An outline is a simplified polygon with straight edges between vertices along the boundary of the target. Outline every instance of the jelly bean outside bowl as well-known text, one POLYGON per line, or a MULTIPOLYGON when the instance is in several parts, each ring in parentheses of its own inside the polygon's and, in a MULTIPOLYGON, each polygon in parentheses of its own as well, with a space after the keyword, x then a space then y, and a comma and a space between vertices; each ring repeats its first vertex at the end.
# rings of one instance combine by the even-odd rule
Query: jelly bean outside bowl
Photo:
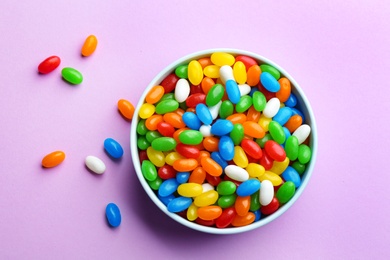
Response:
MULTIPOLYGON (((308 183, 313 171, 316 159, 317 151, 317 132, 314 114, 307 98, 297 82, 282 68, 269 59, 252 52, 236 49, 210 49, 193 53, 179 59, 172 63, 161 71, 149 84, 144 91, 137 105, 132 122, 130 137, 130 144, 133 164, 139 180, 143 188, 152 201, 156 204, 156 206, 172 219, 185 226, 198 231, 214 234, 233 234, 245 232, 253 230, 265 225, 276 219, 289 209, 297 200, 305 189, 308 183), (236 227, 220 228, 203 226, 183 218, 177 214, 169 212, 166 206, 160 200, 155 192, 150 188, 141 171, 141 166, 139 158, 139 153, 137 145, 137 135, 136 128, 140 119, 138 115, 140 108, 144 102, 146 95, 154 86, 159 85, 164 78, 175 70, 175 68, 181 65, 188 64, 191 60, 198 59, 205 57, 209 57, 216 52, 224 52, 229 53, 235 56, 240 55, 247 55, 257 60, 259 64, 267 64, 271 65, 280 71, 281 75, 289 79, 291 83, 292 92, 296 95, 300 109, 305 117, 305 122, 311 126, 310 142, 310 146, 312 150, 312 156, 310 162, 307 164, 305 172, 301 177, 301 185, 296 191, 293 197, 285 204, 272 214, 263 218, 258 221, 246 226, 240 227, 236 227)), ((296 218, 287 221, 301 221, 296 218)))

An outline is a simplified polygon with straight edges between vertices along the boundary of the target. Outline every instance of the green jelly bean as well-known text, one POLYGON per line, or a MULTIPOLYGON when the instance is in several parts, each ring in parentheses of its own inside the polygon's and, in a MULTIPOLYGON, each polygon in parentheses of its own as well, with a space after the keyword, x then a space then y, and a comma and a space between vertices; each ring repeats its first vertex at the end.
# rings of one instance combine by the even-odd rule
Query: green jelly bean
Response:
POLYGON ((182 66, 178 66, 175 70, 175 74, 180 78, 182 78, 187 79, 188 77, 188 65, 180 65, 182 66))
POLYGON ((276 193, 276 197, 281 204, 285 204, 286 203, 294 196, 296 188, 293 182, 292 181, 288 181, 284 183, 283 183, 276 193))
POLYGON ((286 136, 284 131, 282 127, 279 123, 275 121, 271 121, 269 124, 269 132, 271 135, 274 141, 278 143, 279 144, 283 144, 285 141, 286 140, 286 136))
POLYGON ((185 111, 186 111, 188 107, 186 103, 187 102, 181 102, 183 103, 179 103, 179 107, 185 111))
POLYGON ((154 164, 148 160, 143 160, 141 167, 141 171, 144 177, 147 181, 154 181, 158 177, 157 172, 157 170, 154 164))
POLYGON ((146 135, 146 134, 148 131, 147 126, 146 128, 145 122, 146 120, 145 119, 141 119, 138 123, 137 125, 137 129, 136 129, 138 134, 141 135, 146 135))
POLYGON ((165 93, 156 105, 163 101, 168 100, 172 100, 176 99, 174 97, 174 93, 167 93, 166 95, 165 93))
POLYGON ((156 113, 159 114, 163 114, 175 111, 176 110, 179 108, 179 104, 176 100, 172 100, 168 99, 170 100, 165 100, 158 103, 156 107, 156 113))
POLYGON ((192 145, 196 145, 200 144, 203 140, 203 136, 200 131, 194 130, 184 130, 184 131, 180 133, 179 138, 180 142, 184 143, 182 144, 192 145))
POLYGON ((64 79, 68 82, 75 85, 82 83, 83 79, 83 77, 81 73, 75 69, 74 68, 66 67, 64 68, 63 68, 61 73, 63 78, 64 79))
POLYGON ((301 176, 305 171, 306 167, 306 165, 302 164, 298 161, 297 161, 295 162, 291 165, 301 176))
POLYGON ((255 211, 259 209, 260 209, 259 192, 258 190, 256 193, 255 191, 255 193, 251 195, 250 210, 251 211, 255 211))
POLYGON ((304 144, 302 144, 299 146, 298 157, 298 161, 303 164, 307 164, 310 161, 312 153, 310 147, 304 144))
POLYGON ((174 149, 175 149, 177 144, 175 139, 170 137, 160 137, 155 139, 154 139, 152 143, 151 144, 152 148, 156 150, 157 151, 170 151, 174 149))
POLYGON ((162 135, 157 131, 148 131, 146 134, 146 138, 149 143, 152 143, 154 139, 155 140, 157 138, 162 137, 162 135))
POLYGON ((280 77, 280 73, 277 69, 270 65, 264 64, 260 66, 262 72, 266 72, 270 73, 277 81, 280 77))
POLYGON ((162 180, 158 175, 157 178, 153 181, 147 181, 149 185, 152 189, 157 191, 159 188, 163 181, 162 180))
POLYGON ((219 194, 220 195, 230 195, 235 193, 236 189, 236 185, 231 181, 223 181, 219 183, 217 187, 217 191, 219 194))
POLYGON ((249 95, 245 95, 241 97, 239 101, 236 105, 236 112, 241 113, 242 113, 248 110, 252 105, 252 97, 249 96, 249 95))
POLYGON ((264 94, 263 93, 259 91, 255 91, 252 96, 252 102, 255 110, 260 112, 263 111, 266 105, 267 101, 264 94))
POLYGON ((285 148, 286 156, 292 161, 296 160, 298 158, 299 144, 297 137, 293 135, 286 139, 285 148))
POLYGON ((256 143, 259 144, 260 147, 263 148, 264 148, 265 144, 268 140, 273 140, 273 139, 270 133, 267 133, 264 137, 260 139, 256 139, 256 143))
POLYGON ((234 110, 234 106, 233 105, 229 100, 224 100, 226 101, 223 101, 220 108, 219 113, 220 118, 224 119, 233 114, 234 110))
POLYGON ((147 140, 145 136, 139 136, 137 141, 137 145, 140 150, 146 150, 150 145, 150 144, 147 140))
POLYGON ((245 135, 244 132, 244 127, 242 126, 243 125, 238 123, 233 125, 233 129, 230 133, 230 136, 233 141, 234 145, 239 145, 243 139, 245 135))
POLYGON ((222 98, 224 94, 224 87, 220 84, 215 84, 209 91, 206 96, 206 102, 207 106, 211 106, 209 107, 216 105, 222 98))
POLYGON ((233 206, 236 200, 237 195, 236 194, 232 194, 230 195, 226 195, 220 196, 217 202, 218 204, 221 208, 227 208, 233 206))

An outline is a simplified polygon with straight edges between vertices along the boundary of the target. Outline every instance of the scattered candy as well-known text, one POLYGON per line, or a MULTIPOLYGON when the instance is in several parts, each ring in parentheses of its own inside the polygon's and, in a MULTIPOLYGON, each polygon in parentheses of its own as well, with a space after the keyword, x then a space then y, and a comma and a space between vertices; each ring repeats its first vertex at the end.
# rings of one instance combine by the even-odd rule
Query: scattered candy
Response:
POLYGON ((98 42, 96 37, 95 35, 91 35, 87 37, 82 47, 81 54, 86 57, 92 55, 95 50, 97 46, 98 42))
POLYGON ((119 143, 115 140, 111 138, 107 138, 104 142, 104 148, 108 155, 115 159, 117 159, 121 158, 124 152, 123 149, 119 143))
POLYGON ((54 151, 54 152, 47 154, 42 160, 42 166, 46 168, 51 168, 56 166, 63 162, 65 158, 65 153, 62 151, 54 151))
POLYGON ((93 156, 87 156, 85 159, 85 163, 88 168, 88 169, 97 174, 101 174, 105 172, 106 168, 106 167, 103 161, 97 157, 93 156))
POLYGON ((40 63, 38 67, 38 72, 42 74, 46 74, 51 72, 57 68, 60 64, 61 63, 61 59, 57 56, 50 56, 40 63))
POLYGON ((119 208, 116 204, 112 203, 110 203, 106 206, 106 210, 105 211, 107 220, 110 226, 114 227, 114 228, 119 226, 121 223, 121 214, 119 208))
POLYGON ((75 69, 74 68, 66 67, 67 68, 63 68, 61 74, 62 72, 62 76, 64 79, 65 80, 71 84, 76 85, 81 84, 83 80, 83 77, 81 73, 75 69))
POLYGON ((129 120, 130 120, 133 118, 134 110, 135 110, 134 107, 130 101, 124 99, 120 99, 117 104, 118 108, 118 109, 122 115, 124 117, 129 120))

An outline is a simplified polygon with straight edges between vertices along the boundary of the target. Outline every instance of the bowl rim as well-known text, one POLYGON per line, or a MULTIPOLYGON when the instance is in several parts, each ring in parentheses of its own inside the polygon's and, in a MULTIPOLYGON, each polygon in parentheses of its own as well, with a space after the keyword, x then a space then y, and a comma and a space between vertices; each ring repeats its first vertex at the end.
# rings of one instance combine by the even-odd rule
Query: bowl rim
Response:
POLYGON ((167 66, 157 74, 144 90, 136 106, 130 132, 130 148, 132 159, 136 174, 143 188, 155 205, 167 215, 174 220, 185 226, 198 231, 213 234, 236 234, 256 229, 269 223, 281 216, 284 213, 295 203, 305 189, 311 177, 316 162, 318 141, 316 124, 314 114, 309 101, 300 86, 291 75, 280 66, 274 62, 254 52, 231 48, 215 48, 211 49, 207 49, 191 53, 178 59, 167 66), (139 120, 138 114, 141 106, 144 102, 146 96, 150 89, 158 84, 168 75, 173 72, 176 67, 180 65, 187 64, 192 60, 207 57, 216 52, 222 52, 229 53, 235 56, 244 55, 251 57, 262 63, 268 64, 278 69, 281 74, 290 80, 293 92, 297 94, 298 102, 302 105, 304 104, 307 110, 306 121, 310 121, 311 132, 310 137, 310 144, 312 152, 312 156, 310 161, 306 167, 305 172, 302 176, 301 186, 296 191, 293 197, 285 204, 272 214, 249 225, 241 227, 221 228, 203 226, 183 218, 177 214, 169 212, 165 206, 150 187, 142 174, 137 144, 137 134, 136 130, 139 120))

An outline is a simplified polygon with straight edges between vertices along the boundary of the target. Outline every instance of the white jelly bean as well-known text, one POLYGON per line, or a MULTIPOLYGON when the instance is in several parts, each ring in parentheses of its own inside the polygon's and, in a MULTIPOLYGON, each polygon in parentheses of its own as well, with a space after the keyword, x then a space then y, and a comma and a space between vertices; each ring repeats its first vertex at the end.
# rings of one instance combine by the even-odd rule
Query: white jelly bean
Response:
POLYGON ((270 180, 264 180, 261 182, 261 186, 259 196, 260 205, 265 206, 269 204, 270 204, 273 199, 274 195, 274 188, 270 180))
POLYGON ((217 104, 211 107, 209 107, 209 110, 212 116, 213 120, 214 120, 218 117, 220 108, 222 103, 222 101, 219 101, 217 104))
POLYGON ((293 135, 297 137, 299 144, 301 144, 307 139, 310 134, 311 130, 311 128, 310 126, 306 124, 303 124, 297 128, 294 132, 293 135))
POLYGON ((202 193, 204 193, 211 190, 214 190, 214 188, 211 184, 207 183, 203 183, 202 186, 203 190, 202 193))
POLYGON ((212 136, 211 131, 211 125, 202 125, 199 130, 203 136, 203 137, 207 137, 212 136))
POLYGON ((280 108, 280 102, 278 98, 274 97, 275 98, 272 98, 267 102, 265 107, 263 111, 263 115, 268 118, 271 118, 275 116, 279 110, 280 108))
POLYGON ((224 84, 225 84, 227 80, 235 80, 234 78, 233 71, 232 67, 231 67, 227 65, 223 65, 225 66, 221 66, 220 69, 219 74, 220 72, 220 78, 223 83, 224 84))
POLYGON ((189 82, 185 79, 179 79, 176 84, 175 93, 175 99, 180 103, 184 102, 188 97, 190 93, 190 87, 189 82))
POLYGON ((248 95, 251 91, 251 87, 247 84, 240 84, 238 85, 240 93, 241 96, 248 95))
POLYGON ((97 174, 101 174, 105 172, 106 168, 106 167, 103 161, 100 159, 94 156, 87 156, 85 160, 85 163, 88 168, 88 169, 97 174))
POLYGON ((234 180, 242 182, 247 180, 249 179, 249 175, 247 171, 246 170, 235 165, 228 165, 224 170, 226 175, 230 178, 234 180))

